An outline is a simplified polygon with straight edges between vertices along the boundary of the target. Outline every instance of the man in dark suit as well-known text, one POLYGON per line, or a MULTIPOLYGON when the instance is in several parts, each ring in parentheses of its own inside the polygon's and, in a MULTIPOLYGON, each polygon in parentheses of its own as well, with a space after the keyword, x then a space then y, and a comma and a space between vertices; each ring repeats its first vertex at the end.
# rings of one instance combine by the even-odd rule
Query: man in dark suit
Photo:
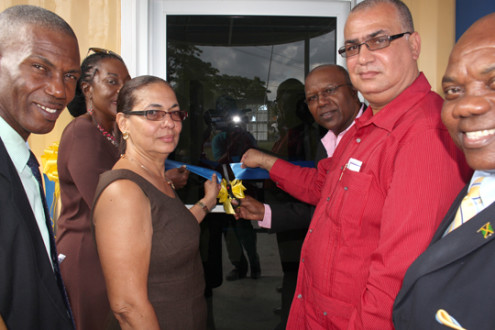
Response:
MULTIPOLYGON (((313 207, 308 204, 297 201, 278 188, 273 199, 264 204, 248 196, 242 200, 241 207, 236 209, 237 217, 253 220, 261 220, 260 226, 276 233, 283 270, 281 322, 278 328, 285 329, 289 312, 297 281, 300 253, 303 241, 312 216, 313 207), (293 202, 282 202, 291 199, 293 202)), ((318 145, 315 158, 316 162, 324 158, 331 157, 335 148, 343 135, 353 123, 355 118, 361 114, 364 108, 359 99, 356 91, 352 86, 348 73, 343 67, 336 65, 322 65, 313 69, 308 75, 305 81, 304 92, 309 110, 315 121, 323 128, 328 131, 318 145)))
POLYGON ((44 134, 52 130, 56 120, 67 104, 74 96, 76 83, 80 75, 80 59, 77 39, 72 29, 62 18, 47 10, 32 6, 13 6, 0 13, 0 314, 8 329, 74 329, 72 316, 58 266, 57 256, 49 216, 40 183, 40 177, 36 159, 30 151, 27 140, 31 133, 44 134))
POLYGON ((494 279, 495 271, 495 203, 495 93, 495 12, 476 21, 461 37, 451 53, 448 66, 442 82, 442 86, 446 99, 442 109, 442 119, 455 143, 463 150, 469 165, 475 172, 470 182, 460 193, 437 230, 427 250, 409 267, 394 305, 393 319, 397 329, 446 329, 448 322, 457 323, 461 326, 455 329, 495 329, 494 301, 495 291, 494 279))

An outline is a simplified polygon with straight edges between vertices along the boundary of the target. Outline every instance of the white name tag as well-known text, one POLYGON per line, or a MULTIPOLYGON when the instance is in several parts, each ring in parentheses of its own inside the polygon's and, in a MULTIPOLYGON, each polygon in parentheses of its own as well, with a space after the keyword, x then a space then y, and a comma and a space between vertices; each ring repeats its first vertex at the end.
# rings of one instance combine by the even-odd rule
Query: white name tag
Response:
POLYGON ((351 171, 358 172, 360 172, 361 164, 362 166, 362 161, 352 158, 350 158, 348 163, 347 165, 347 169, 351 171))

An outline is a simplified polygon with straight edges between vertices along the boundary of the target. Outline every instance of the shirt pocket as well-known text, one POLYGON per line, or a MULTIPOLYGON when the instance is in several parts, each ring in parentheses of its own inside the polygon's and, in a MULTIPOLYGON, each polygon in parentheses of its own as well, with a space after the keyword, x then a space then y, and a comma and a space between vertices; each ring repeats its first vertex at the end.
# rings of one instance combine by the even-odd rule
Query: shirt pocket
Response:
POLYGON ((323 294, 317 289, 313 287, 308 292, 308 308, 306 312, 311 323, 311 329, 344 329, 348 327, 349 319, 355 310, 354 306, 346 302, 328 296, 323 294))
POLYGON ((347 170, 343 174, 341 179, 338 184, 337 192, 338 208, 338 216, 343 224, 361 225, 363 214, 368 202, 371 191, 372 175, 364 173, 347 170))

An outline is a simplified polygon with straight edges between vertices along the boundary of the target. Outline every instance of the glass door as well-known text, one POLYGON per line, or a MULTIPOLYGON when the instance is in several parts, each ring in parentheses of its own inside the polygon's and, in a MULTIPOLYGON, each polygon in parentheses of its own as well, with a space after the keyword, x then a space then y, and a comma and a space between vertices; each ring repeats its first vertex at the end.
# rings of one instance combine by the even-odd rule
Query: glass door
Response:
MULTIPOLYGON (((148 0, 138 1, 122 0, 122 54, 132 76, 151 74, 165 78, 175 90, 181 109, 188 111, 189 117, 184 122, 179 144, 171 159, 190 164, 222 171, 222 165, 239 161, 244 151, 253 146, 290 161, 312 160, 321 134, 319 127, 315 124, 304 101, 304 80, 308 72, 317 65, 330 63, 345 64, 336 51, 343 42, 343 26, 351 6, 351 1, 281 1, 241 0, 219 1, 202 0, 192 1, 148 0)), ((219 205, 201 224, 200 251, 204 267, 209 316, 209 328, 240 330, 283 328, 281 321, 283 317, 275 307, 284 306, 287 313, 287 295, 290 303, 290 288, 295 286, 294 269, 286 268, 288 255, 297 273, 298 252, 305 232, 272 235, 252 222, 245 220, 235 221, 232 216, 222 213, 223 207, 219 205)), ((268 180, 250 180, 242 183, 249 189, 245 192, 264 203, 295 202, 268 180)), ((184 203, 191 205, 202 195, 203 179, 191 173, 187 186, 177 191, 184 203)))

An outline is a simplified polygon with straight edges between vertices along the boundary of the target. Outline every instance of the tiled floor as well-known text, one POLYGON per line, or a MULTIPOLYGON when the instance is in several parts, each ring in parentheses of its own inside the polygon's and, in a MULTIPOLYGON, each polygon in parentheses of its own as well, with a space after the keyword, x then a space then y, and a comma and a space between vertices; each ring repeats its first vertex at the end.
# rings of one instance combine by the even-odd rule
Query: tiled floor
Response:
MULTIPOLYGON (((213 289, 213 309, 215 328, 217 330, 273 330, 279 322, 280 317, 273 312, 274 307, 280 306, 280 294, 275 289, 281 285, 282 279, 282 272, 279 257, 276 239, 276 235, 259 232, 257 236, 258 241, 257 245, 258 253, 260 257, 262 272, 261 278, 254 280, 249 277, 239 280, 231 282, 224 280, 220 287, 213 289)), ((224 247, 223 256, 223 262, 224 276, 233 268, 226 257, 226 252, 224 247)))

